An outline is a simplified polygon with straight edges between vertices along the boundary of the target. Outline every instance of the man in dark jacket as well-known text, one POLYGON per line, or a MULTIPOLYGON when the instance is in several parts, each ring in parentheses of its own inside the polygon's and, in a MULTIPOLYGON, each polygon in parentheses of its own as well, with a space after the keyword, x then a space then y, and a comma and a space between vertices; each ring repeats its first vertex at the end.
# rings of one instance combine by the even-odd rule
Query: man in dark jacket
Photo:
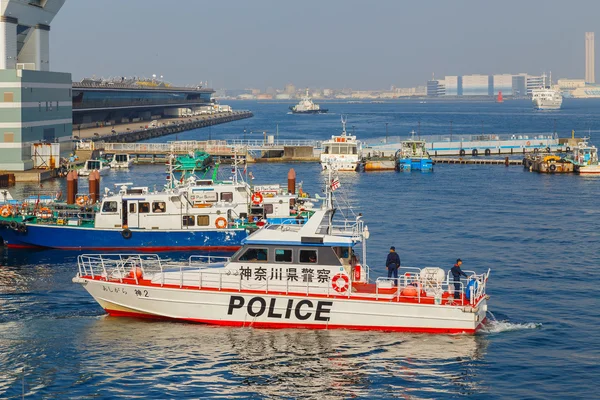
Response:
POLYGON ((451 268, 451 272, 453 276, 454 284, 454 299, 460 299, 461 297, 461 289, 460 280, 461 276, 467 277, 467 276, 461 269, 462 261, 461 259, 457 259, 456 264, 451 268))
POLYGON ((393 284, 396 287, 398 283, 398 270, 400 266, 401 261, 399 255, 395 252, 395 248, 396 247, 392 246, 386 260, 386 266, 388 270, 388 278, 394 277, 393 284))

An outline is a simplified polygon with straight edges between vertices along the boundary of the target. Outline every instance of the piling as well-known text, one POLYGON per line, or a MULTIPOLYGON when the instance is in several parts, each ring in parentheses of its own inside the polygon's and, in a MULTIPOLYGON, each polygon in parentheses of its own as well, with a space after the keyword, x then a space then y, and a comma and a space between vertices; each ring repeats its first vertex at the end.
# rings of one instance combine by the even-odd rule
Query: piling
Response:
POLYGON ((89 190, 90 200, 93 205, 96 201, 97 196, 96 189, 96 171, 92 171, 89 175, 89 190))
POLYGON ((74 204, 77 191, 77 172, 73 171, 70 171, 67 175, 67 204, 74 204))
POLYGON ((505 157, 505 165, 507 168, 510 164, 509 157, 505 157))
POLYGON ((100 172, 98 171, 96 171, 96 178, 95 185, 96 183, 96 188, 95 193, 96 191, 96 197, 95 202, 96 202, 100 201, 100 180, 101 182, 100 176, 100 172))
POLYGON ((296 188, 295 189, 296 179, 296 174, 294 169, 292 168, 291 168, 288 173, 288 193, 293 194, 295 194, 296 188))

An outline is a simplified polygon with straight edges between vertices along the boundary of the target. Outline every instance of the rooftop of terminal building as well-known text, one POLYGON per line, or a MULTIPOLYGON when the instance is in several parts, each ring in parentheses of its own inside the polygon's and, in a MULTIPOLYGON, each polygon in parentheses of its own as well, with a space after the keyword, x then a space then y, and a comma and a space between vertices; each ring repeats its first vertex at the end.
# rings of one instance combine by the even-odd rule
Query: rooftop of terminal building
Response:
POLYGON ((132 77, 130 78, 124 77, 102 79, 104 78, 85 78, 78 82, 73 82, 73 88, 88 88, 111 89, 126 89, 149 90, 189 91, 213 92, 213 89, 201 87, 203 85, 193 85, 182 87, 178 86, 174 86, 170 83, 152 78, 144 78, 132 77))

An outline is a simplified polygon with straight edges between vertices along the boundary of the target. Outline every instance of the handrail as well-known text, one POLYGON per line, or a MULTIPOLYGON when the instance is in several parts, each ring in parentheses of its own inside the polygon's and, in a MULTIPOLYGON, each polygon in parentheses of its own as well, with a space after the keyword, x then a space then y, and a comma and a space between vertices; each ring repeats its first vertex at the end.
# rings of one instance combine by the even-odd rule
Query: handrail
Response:
MULTIPOLYGON (((267 294, 271 292, 302 292, 308 295, 312 293, 330 296, 345 296, 349 298, 353 296, 352 289, 342 293, 332 290, 331 284, 324 285, 315 278, 311 280, 295 275, 282 274, 279 280, 272 281, 268 279, 256 281, 252 280, 245 280, 240 271, 220 268, 210 268, 210 263, 229 261, 229 257, 206 255, 192 256, 185 262, 166 264, 155 254, 84 254, 78 256, 79 277, 88 276, 94 279, 123 282, 127 279, 133 279, 137 285, 141 279, 153 280, 162 286, 166 284, 184 287, 210 288, 219 290, 236 288, 240 292, 244 290, 260 290, 267 294), (137 273, 141 268, 141 276, 137 273)), ((396 301, 407 298, 422 304, 424 294, 427 293, 427 304, 431 304, 431 297, 434 296, 434 304, 441 304, 444 293, 453 293, 455 282, 447 277, 444 281, 423 281, 423 269, 412 267, 400 267, 405 272, 399 276, 397 289, 392 295, 396 301), (416 294, 402 295, 403 289, 412 285, 417 289, 416 294)), ((458 281, 461 293, 465 293, 465 288, 469 289, 468 296, 461 296, 458 300, 451 299, 450 303, 461 306, 469 305, 474 306, 485 296, 490 270, 481 274, 472 273, 472 279, 477 280, 477 285, 468 285, 469 280, 458 281)), ((375 298, 378 299, 382 296, 390 297, 390 292, 381 292, 383 282, 393 282, 395 278, 380 277, 375 280, 375 298)), ((366 281, 369 282, 369 265, 363 265, 366 276, 366 281)))

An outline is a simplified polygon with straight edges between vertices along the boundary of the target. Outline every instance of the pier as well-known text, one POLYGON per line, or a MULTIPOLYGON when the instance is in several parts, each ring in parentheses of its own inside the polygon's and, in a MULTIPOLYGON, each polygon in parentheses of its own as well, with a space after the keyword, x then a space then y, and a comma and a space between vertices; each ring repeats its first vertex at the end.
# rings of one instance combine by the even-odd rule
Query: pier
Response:
POLYGON ((507 166, 516 165, 523 166, 523 161, 519 159, 511 159, 507 157, 500 159, 478 158, 460 158, 438 157, 432 157, 433 162, 436 164, 467 164, 490 165, 503 165, 507 166))
POLYGON ((117 143, 130 143, 178 133, 194 129, 207 127, 253 117, 253 113, 249 111, 234 111, 230 112, 225 112, 212 115, 196 117, 169 119, 165 120, 161 119, 157 120, 154 127, 150 121, 137 122, 124 125, 108 125, 100 127, 73 130, 73 134, 76 139, 89 139, 93 141, 99 141, 117 143))

